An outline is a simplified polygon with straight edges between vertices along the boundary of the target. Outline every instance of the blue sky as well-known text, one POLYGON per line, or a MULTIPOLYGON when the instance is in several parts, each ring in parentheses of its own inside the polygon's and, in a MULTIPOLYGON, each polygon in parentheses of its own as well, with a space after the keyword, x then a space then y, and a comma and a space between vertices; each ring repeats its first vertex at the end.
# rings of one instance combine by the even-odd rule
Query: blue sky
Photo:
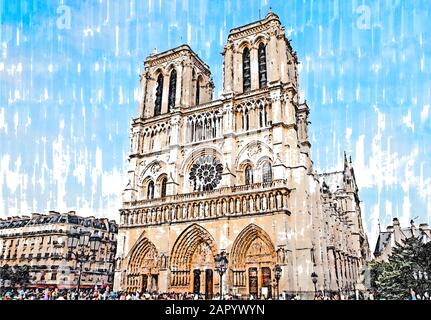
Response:
POLYGON ((186 42, 210 65, 218 96, 221 91, 222 61, 221 51, 230 29, 265 16, 270 7, 278 14, 301 61, 300 70, 301 94, 311 108, 312 159, 318 172, 341 169, 343 149, 352 155, 359 186, 365 224, 373 247, 380 219, 383 229, 396 216, 405 224, 417 217, 417 222, 430 222, 431 202, 431 27, 431 3, 426 0, 411 1, 403 0, 369 1, 340 0, 326 1, 308 0, 252 1, 164 1, 114 0, 60 1, 0 0, 0 217, 37 212, 77 210, 81 214, 117 218, 129 143, 130 119, 136 116, 140 93, 138 77, 145 58, 156 48, 158 53, 186 42))

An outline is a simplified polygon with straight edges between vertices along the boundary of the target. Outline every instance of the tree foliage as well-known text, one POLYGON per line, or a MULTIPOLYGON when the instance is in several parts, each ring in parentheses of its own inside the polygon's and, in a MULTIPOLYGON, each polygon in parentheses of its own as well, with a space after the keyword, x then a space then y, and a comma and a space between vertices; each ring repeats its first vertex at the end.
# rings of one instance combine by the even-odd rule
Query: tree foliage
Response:
POLYGON ((371 285, 377 294, 387 299, 396 300, 402 300, 411 298, 411 290, 422 296, 426 292, 431 293, 431 241, 425 244, 418 238, 413 237, 403 240, 403 244, 397 244, 387 262, 371 262, 371 285))
POLYGON ((30 271, 29 266, 25 265, 21 266, 13 266, 11 267, 7 265, 5 265, 0 268, 0 278, 3 282, 3 286, 5 285, 6 281, 10 281, 10 286, 13 287, 20 286, 24 286, 29 283, 30 279, 30 271))

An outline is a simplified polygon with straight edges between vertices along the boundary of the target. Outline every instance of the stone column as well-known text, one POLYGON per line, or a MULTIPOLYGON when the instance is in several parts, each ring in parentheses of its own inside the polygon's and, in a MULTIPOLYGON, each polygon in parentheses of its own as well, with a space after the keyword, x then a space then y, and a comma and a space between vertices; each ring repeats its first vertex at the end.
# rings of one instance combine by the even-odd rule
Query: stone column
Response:
POLYGON ((229 94, 232 93, 233 89, 233 45, 231 41, 228 41, 228 42, 225 47, 223 55, 224 55, 223 68, 224 66, 223 74, 224 78, 223 85, 224 86, 223 90, 225 94, 229 94))

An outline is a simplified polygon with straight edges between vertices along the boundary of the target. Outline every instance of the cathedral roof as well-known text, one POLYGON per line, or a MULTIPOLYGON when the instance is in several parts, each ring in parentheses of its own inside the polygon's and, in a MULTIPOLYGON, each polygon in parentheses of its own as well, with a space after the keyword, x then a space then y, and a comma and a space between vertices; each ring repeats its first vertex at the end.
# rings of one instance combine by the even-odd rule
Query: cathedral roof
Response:
POLYGON ((182 44, 182 45, 167 50, 160 53, 153 53, 148 56, 145 61, 145 63, 152 63, 155 61, 162 60, 167 58, 171 59, 174 55, 178 54, 181 52, 187 52, 189 53, 205 68, 209 71, 210 69, 208 65, 192 50, 190 46, 186 44, 182 44))
POLYGON ((269 22, 269 21, 276 20, 280 23, 280 21, 278 15, 277 15, 271 11, 269 11, 265 18, 237 27, 231 29, 229 33, 229 35, 230 35, 260 26, 265 24, 269 22))
POLYGON ((342 171, 337 171, 339 172, 335 172, 319 174, 319 180, 322 185, 325 183, 331 193, 333 193, 340 189, 344 189, 344 172, 342 171))

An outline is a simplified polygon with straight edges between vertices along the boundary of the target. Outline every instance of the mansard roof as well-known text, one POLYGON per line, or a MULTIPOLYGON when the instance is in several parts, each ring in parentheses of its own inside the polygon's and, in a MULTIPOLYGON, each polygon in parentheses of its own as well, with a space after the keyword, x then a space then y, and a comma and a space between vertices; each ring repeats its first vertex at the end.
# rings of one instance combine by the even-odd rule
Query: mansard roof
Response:
POLYGON ((380 231, 375 247, 374 254, 376 257, 380 256, 387 246, 391 244, 392 237, 395 237, 395 242, 400 242, 400 239, 408 239, 413 237, 422 239, 420 240, 426 242, 431 241, 431 235, 429 226, 426 224, 421 224, 419 227, 415 226, 413 219, 410 227, 400 228, 399 227, 399 223, 397 218, 394 218, 393 225, 388 226, 387 231, 380 231), (396 231, 402 233, 397 236, 393 235, 396 231), (398 226, 397 228, 394 227, 398 226))
POLYGON ((31 226, 53 224, 74 224, 92 228, 104 230, 108 230, 112 232, 118 232, 118 226, 114 220, 109 220, 105 218, 83 217, 77 216, 72 212, 62 214, 55 212, 50 212, 50 214, 34 214, 31 218, 27 216, 17 217, 10 217, 7 219, 0 219, 0 229, 4 229, 17 228, 31 226))

